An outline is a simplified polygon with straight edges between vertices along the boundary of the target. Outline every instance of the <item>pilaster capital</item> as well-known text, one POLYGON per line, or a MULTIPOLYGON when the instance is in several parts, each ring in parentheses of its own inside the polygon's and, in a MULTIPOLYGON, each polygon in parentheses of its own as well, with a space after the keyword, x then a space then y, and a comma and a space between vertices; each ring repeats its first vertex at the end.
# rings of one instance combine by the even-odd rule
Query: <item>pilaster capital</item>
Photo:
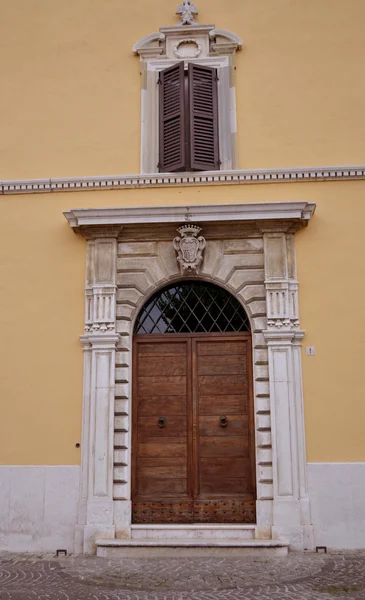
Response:
POLYGON ((82 345, 84 351, 90 351, 91 349, 91 345, 89 339, 90 336, 88 335, 80 335, 79 338, 82 345))
POLYGON ((295 347, 296 346, 300 347, 305 334, 305 332, 304 330, 294 331, 295 335, 292 343, 295 347))
POLYGON ((263 333, 265 340, 269 347, 276 346, 284 346, 291 345, 295 343, 299 345, 305 334, 305 331, 301 330, 296 330, 285 328, 281 329, 273 330, 264 330, 263 333))
POLYGON ((112 333, 104 332, 106 333, 93 333, 82 335, 79 338, 84 350, 94 349, 92 348, 116 349, 118 343, 120 339, 120 334, 112 333))
POLYGON ((298 289, 298 281, 296 280, 285 278, 270 278, 272 279, 267 278, 264 282, 267 291, 272 291, 277 292, 275 291, 285 290, 289 288, 294 289, 298 289))
POLYGON ((112 294, 116 293, 117 289, 117 285, 112 283, 106 283, 102 282, 100 283, 96 283, 90 284, 85 287, 85 294, 89 296, 94 295, 94 293, 112 294))

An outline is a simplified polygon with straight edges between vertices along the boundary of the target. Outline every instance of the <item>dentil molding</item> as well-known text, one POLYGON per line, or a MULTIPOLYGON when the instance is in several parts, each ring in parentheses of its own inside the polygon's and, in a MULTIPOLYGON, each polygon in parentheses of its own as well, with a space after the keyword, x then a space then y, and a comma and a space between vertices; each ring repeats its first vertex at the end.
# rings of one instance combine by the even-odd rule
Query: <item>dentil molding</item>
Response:
POLYGON ((188 173, 163 173, 128 175, 112 175, 62 178, 4 180, 0 181, 0 194, 23 194, 104 190, 115 190, 137 188, 148 188, 171 187, 217 185, 235 185, 269 183, 285 183, 327 181, 342 181, 361 180, 365 179, 365 165, 351 165, 347 166, 307 167, 300 168, 219 171, 188 173))

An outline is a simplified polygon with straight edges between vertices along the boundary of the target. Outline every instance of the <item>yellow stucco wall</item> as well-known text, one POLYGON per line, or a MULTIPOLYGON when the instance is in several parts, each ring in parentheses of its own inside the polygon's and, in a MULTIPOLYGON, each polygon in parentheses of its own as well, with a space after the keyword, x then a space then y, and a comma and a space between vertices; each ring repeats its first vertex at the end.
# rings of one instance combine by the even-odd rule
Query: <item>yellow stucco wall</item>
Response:
MULTIPOLYGON (((63 0, 59 2, 44 0, 0 0, 0 64, 1 94, 0 178, 55 177, 139 172, 140 134, 140 85, 139 60, 130 50, 136 41, 161 27, 178 23, 174 14, 179 0, 136 0, 129 2, 118 0, 63 0)), ((239 168, 283 167, 328 164, 355 164, 363 159, 365 148, 365 121, 362 114, 365 101, 365 81, 361 76, 365 59, 363 28, 365 20, 365 3, 361 0, 221 0, 199 0, 199 23, 209 23, 233 31, 244 39, 244 47, 237 57, 237 87, 239 168)))
POLYGON ((348 183, 305 183, 148 190, 141 189, 110 192, 87 192, 1 197, 1 218, 4 225, 0 238, 1 272, 0 313, 3 317, 0 391, 2 411, 0 423, 0 463, 5 464, 78 464, 79 452, 74 446, 80 439, 81 417, 82 351, 77 338, 83 330, 83 291, 86 242, 71 231, 61 212, 72 207, 83 207, 240 202, 285 201, 304 200, 317 202, 317 210, 309 225, 296 235, 300 300, 301 325, 307 331, 303 345, 315 345, 317 354, 313 357, 303 356, 307 453, 309 461, 365 461, 363 429, 365 414, 363 383, 363 366, 365 351, 363 324, 365 285, 363 274, 365 205, 363 201, 365 184, 360 181, 348 183))
MULTIPOLYGON (((363 426, 365 419, 363 372, 365 349, 363 324, 365 285, 363 262, 365 243, 363 232, 365 181, 341 183, 306 183, 239 186, 222 186, 7 196, 0 197, 0 256, 1 374, 0 464, 79 464, 80 452, 74 445, 81 440, 82 351, 77 337, 83 332, 85 241, 71 232, 61 211, 76 207, 84 207, 307 200, 317 203, 317 212, 307 228, 297 234, 297 248, 301 325, 307 332, 304 344, 316 346, 316 356, 303 358, 307 453, 309 461, 365 461, 363 426)), ((139 172, 140 89, 139 60, 130 53, 133 42, 162 26, 175 23, 174 13, 176 2, 137 0, 128 3, 117 0, 31 0, 0 0, 0 63, 1 93, 0 178, 50 177, 139 172)), ((259 0, 199 0, 199 21, 232 30, 244 38, 244 47, 237 60, 237 107, 240 168, 286 167, 304 165, 356 164, 364 161, 365 141, 365 83, 361 76, 365 55, 363 36, 365 4, 362 0, 259 0)))

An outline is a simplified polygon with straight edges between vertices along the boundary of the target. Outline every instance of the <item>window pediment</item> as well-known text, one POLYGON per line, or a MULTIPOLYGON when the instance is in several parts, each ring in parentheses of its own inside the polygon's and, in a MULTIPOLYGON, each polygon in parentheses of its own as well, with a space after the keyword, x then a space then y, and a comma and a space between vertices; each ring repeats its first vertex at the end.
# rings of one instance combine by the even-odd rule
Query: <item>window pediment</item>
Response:
POLYGON ((193 44, 199 49, 199 57, 201 58, 218 55, 232 55, 237 51, 242 49, 243 43, 239 36, 229 31, 221 29, 216 29, 214 25, 201 25, 195 24, 191 25, 166 27, 161 27, 158 32, 152 33, 140 39, 133 47, 133 53, 140 56, 141 60, 146 60, 150 58, 163 58, 168 59, 185 58, 176 54, 180 46, 188 43, 193 44))

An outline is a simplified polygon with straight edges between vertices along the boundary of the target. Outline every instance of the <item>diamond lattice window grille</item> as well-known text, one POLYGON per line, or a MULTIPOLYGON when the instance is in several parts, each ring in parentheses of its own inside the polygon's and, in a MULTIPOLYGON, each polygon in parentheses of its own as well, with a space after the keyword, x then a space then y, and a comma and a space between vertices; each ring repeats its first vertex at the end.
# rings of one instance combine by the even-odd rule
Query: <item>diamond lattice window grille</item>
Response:
POLYGON ((208 332, 216 333, 223 332, 238 332, 251 331, 248 317, 240 303, 227 291, 213 284, 199 281, 184 281, 170 286, 154 294, 142 309, 135 326, 135 334, 197 333, 208 332))

